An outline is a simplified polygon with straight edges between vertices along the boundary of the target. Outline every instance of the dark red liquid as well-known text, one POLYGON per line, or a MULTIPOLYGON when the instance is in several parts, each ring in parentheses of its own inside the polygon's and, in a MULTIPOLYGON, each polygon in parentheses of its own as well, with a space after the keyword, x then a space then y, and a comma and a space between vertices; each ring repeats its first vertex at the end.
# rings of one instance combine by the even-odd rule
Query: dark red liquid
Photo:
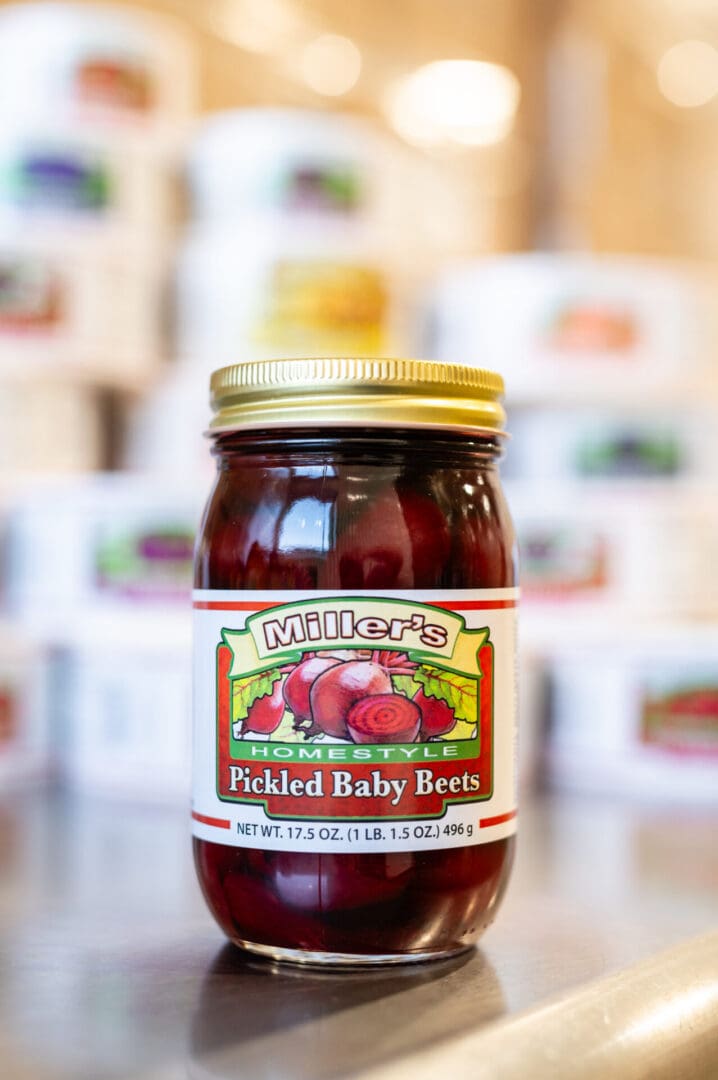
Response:
MULTIPOLYGON (((514 535, 500 490, 495 463, 499 450, 495 439, 461 437, 426 431, 387 433, 378 429, 367 434, 350 431, 228 435, 217 438, 218 478, 208 504, 196 558, 195 586, 202 589, 346 589, 497 588, 515 584, 514 535)), ((492 919, 507 880, 513 856, 513 839, 444 850, 375 854, 312 854, 230 847, 195 839, 195 863, 205 898, 218 923, 232 940, 274 948, 372 956, 453 951, 472 943, 492 919)))

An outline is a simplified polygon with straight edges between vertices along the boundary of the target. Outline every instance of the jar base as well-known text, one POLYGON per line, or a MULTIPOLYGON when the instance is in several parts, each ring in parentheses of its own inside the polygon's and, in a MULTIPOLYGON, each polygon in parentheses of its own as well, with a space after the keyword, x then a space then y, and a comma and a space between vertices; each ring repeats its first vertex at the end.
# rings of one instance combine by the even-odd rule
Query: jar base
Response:
POLYGON ((474 948, 471 944, 443 950, 405 953, 363 954, 316 951, 286 948, 251 942, 240 938, 232 938, 233 943, 243 950, 272 961, 310 967, 361 968, 407 964, 444 960, 460 955, 474 948))

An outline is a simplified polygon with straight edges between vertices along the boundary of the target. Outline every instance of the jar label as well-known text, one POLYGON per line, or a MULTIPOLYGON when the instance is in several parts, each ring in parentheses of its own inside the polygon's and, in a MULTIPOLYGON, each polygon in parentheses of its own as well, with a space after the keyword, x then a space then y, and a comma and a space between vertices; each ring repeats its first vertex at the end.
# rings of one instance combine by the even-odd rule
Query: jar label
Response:
POLYGON ((358 852, 432 849, 486 843, 515 832, 516 634, 517 589, 367 593, 272 592, 197 590, 194 594, 195 622, 193 831, 196 836, 225 845, 299 851, 358 852))

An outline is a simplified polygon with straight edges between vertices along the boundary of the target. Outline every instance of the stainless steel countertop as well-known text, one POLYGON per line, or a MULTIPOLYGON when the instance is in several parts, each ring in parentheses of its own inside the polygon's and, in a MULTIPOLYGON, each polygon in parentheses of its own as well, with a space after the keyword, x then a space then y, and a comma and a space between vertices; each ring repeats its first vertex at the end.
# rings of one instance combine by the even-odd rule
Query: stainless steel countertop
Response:
POLYGON ((540 1008, 553 996, 582 990, 590 980, 614 974, 664 948, 716 927, 718 912, 718 819, 715 810, 691 810, 553 797, 528 802, 521 808, 519 857, 505 903, 478 950, 451 961, 355 974, 297 970, 252 960, 224 943, 198 895, 189 850, 187 814, 182 810, 38 795, 0 799, 0 1074, 4 1080, 104 1080, 108 1078, 171 1080, 182 1077, 275 1078, 291 1080, 356 1076, 408 1077, 413 1054, 431 1051, 437 1069, 475 1053, 472 1037, 498 1032, 521 1010, 540 1008))

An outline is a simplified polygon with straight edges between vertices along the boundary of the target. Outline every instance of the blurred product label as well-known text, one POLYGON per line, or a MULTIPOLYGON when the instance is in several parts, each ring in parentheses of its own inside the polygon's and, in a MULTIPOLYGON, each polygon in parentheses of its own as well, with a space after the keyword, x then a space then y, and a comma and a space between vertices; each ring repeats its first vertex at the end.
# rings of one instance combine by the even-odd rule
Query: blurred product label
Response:
POLYGON ((11 742, 15 739, 17 732, 17 705, 12 686, 0 684, 0 746, 11 742))
POLYGON ((525 594, 556 597, 583 592, 591 592, 605 588, 608 583, 608 551, 605 537, 579 525, 571 528, 527 527, 520 533, 519 541, 521 553, 522 585, 525 594))
POLYGON ((672 433, 627 431, 608 434, 580 442, 575 449, 575 471, 579 476, 622 477, 650 477, 673 476, 680 472, 684 465, 682 449, 676 437, 672 433))
POLYGON ((384 341, 389 302, 388 293, 382 276, 375 269, 320 260, 282 261, 275 265, 271 274, 265 309, 256 325, 253 337, 256 342, 265 345, 270 343, 278 349, 293 350, 305 343, 312 352, 325 347, 336 354, 356 352, 375 352, 381 349, 384 341))
POLYGON ((63 300, 62 283, 54 272, 39 259, 3 259, 0 255, 0 333, 20 333, 27 330, 46 330, 55 327, 63 318, 63 300))
POLYGON ((100 592, 126 598, 149 600, 186 599, 191 588, 194 538, 194 532, 178 524, 135 533, 118 533, 109 530, 99 539, 95 551, 96 583, 100 592))
MULTIPOLYGON (((515 408, 512 417, 512 439, 503 473, 517 480, 549 481, 553 483, 580 480, 616 480, 620 485, 617 491, 643 481, 692 479, 704 481, 713 479, 713 463, 718 452, 718 427, 707 403, 703 402, 694 409, 672 415, 664 406, 629 413, 624 407, 614 411, 587 406, 563 409, 515 408)), ((660 491, 660 483, 651 486, 660 491)))
POLYGON ((349 166, 325 164, 298 164, 281 174, 276 183, 276 200, 283 208, 294 211, 339 212, 349 213, 357 210, 363 202, 363 188, 361 176, 349 166))
POLYGON ((645 689, 641 705, 640 737, 646 745, 671 753, 701 757, 718 757, 718 680, 700 682, 692 686, 683 683, 670 692, 657 694, 645 689))
POLYGON ((145 113, 155 105, 155 94, 150 74, 146 67, 129 59, 122 60, 106 54, 87 56, 77 64, 73 72, 72 82, 74 97, 83 105, 106 107, 145 113))
POLYGON ((623 794, 650 799, 655 804, 677 800, 690 803, 718 802, 718 641, 714 627, 686 623, 658 624, 627 632, 625 620, 614 618, 602 633, 589 635, 585 642, 575 647, 571 640, 582 633, 565 635, 550 661, 550 691, 552 711, 545 762, 550 780, 561 786, 577 790, 623 794))
POLYGON ((630 310, 593 302, 569 302, 559 308, 551 317, 545 331, 543 345, 549 349, 568 352, 595 352, 625 354, 637 346, 641 337, 640 330, 630 310))
POLYGON ((14 788, 29 780, 40 780, 46 776, 49 762, 49 739, 47 685, 47 653, 37 641, 25 637, 12 623, 0 624, 0 792, 14 788))
POLYGON ((7 198, 24 209, 35 210, 100 211, 110 203, 111 186, 109 174, 100 162, 89 160, 84 156, 69 152, 39 151, 26 153, 7 169, 1 181, 7 198))

